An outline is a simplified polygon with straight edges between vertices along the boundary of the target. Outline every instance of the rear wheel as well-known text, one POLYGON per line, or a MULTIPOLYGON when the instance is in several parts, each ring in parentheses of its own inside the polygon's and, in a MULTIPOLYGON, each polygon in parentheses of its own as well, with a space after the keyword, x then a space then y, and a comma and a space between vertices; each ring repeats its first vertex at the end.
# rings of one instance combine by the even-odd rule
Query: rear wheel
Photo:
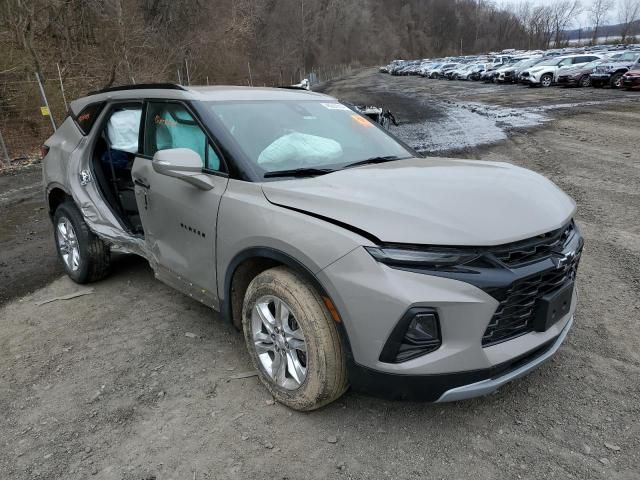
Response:
POLYGON ((591 86, 591 81, 589 75, 583 75, 580 79, 578 83, 579 86, 582 87, 587 87, 591 86))
POLYGON ((81 284, 96 281, 104 277, 108 272, 110 261, 110 248, 90 230, 76 206, 68 200, 57 208, 54 215, 54 234, 58 255, 68 276, 74 281, 81 284))
POLYGON ((347 388, 346 361, 336 324, 315 288, 304 279, 285 267, 277 267, 265 271, 254 278, 248 288, 244 299, 242 319, 245 339, 249 353, 263 383, 277 401, 295 410, 307 411, 316 409, 333 401, 342 395, 347 388))

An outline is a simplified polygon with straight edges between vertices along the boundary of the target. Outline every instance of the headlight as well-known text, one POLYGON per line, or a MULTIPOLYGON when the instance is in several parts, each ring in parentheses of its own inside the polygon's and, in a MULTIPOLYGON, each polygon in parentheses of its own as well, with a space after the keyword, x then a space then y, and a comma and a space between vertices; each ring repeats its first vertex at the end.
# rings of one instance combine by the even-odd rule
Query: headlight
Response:
POLYGON ((433 248, 431 249, 415 249, 391 247, 365 247, 366 250, 379 262, 394 266, 421 267, 433 268, 434 269, 462 265, 466 264, 478 258, 479 254, 462 250, 433 248))

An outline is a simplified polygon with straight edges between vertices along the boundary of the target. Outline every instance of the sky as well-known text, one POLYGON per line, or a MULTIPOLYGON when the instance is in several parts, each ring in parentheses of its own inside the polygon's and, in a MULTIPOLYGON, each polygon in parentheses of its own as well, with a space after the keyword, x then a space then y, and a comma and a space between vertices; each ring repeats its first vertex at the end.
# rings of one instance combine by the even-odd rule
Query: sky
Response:
MULTIPOLYGON (((587 28, 591 25, 590 14, 586 11, 584 11, 576 19, 570 27, 570 29, 587 28)), ((609 15, 605 24, 618 24, 618 10, 617 5, 620 0, 613 0, 615 6, 610 11, 609 15)), ((517 4, 521 1, 537 6, 552 3, 554 0, 508 0, 503 3, 517 4)), ((582 0, 583 9, 587 10, 592 3, 592 0, 582 0)))

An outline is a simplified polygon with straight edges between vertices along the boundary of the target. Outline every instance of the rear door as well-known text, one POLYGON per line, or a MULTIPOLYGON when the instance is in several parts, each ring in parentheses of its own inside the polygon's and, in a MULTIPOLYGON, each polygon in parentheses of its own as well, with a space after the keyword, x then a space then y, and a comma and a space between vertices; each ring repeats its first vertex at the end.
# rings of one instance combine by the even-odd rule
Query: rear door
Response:
POLYGON ((228 183, 228 177, 221 154, 192 109, 185 102, 149 101, 145 105, 143 140, 143 154, 136 158, 132 172, 148 252, 157 277, 161 280, 214 308, 218 308, 215 261, 217 216, 220 202, 228 183), (152 166, 153 155, 160 149, 187 148, 196 152, 202 160, 202 171, 213 185, 212 190, 202 190, 182 180, 157 173, 152 166))

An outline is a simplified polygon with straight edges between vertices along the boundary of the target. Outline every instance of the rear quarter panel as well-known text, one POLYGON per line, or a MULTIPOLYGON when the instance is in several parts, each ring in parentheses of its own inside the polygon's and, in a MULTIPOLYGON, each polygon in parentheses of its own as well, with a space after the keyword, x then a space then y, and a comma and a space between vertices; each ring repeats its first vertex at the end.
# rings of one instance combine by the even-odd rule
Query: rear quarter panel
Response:
POLYGON ((67 182, 69 159, 72 153, 82 141, 83 137, 71 117, 67 117, 54 134, 45 141, 45 145, 49 147, 49 151, 43 161, 43 182, 45 189, 45 197, 54 188, 61 188, 70 194, 70 187, 67 182))

